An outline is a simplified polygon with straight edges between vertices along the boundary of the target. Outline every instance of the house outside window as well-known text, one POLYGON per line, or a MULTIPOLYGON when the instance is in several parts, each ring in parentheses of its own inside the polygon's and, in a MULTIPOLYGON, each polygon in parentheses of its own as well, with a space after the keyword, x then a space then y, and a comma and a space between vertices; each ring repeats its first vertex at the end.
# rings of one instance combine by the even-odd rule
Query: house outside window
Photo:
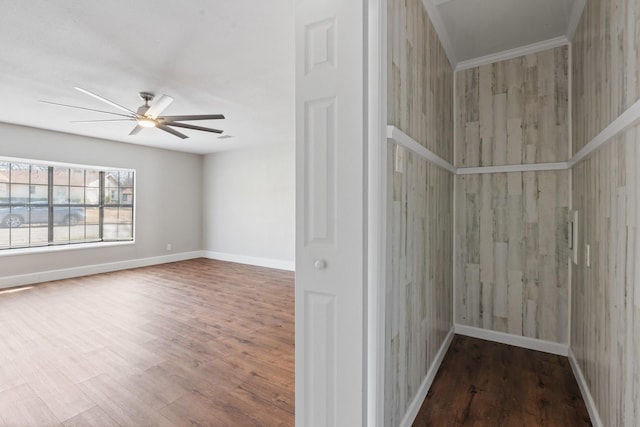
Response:
POLYGON ((19 159, 0 158, 0 251, 15 249, 68 245, 81 243, 98 244, 107 242, 134 241, 134 170, 39 162, 19 159))

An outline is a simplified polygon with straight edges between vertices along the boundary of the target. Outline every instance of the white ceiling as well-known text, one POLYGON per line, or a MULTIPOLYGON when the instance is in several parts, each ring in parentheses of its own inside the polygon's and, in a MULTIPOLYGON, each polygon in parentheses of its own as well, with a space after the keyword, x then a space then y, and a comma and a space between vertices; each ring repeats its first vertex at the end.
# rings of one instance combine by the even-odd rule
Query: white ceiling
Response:
MULTIPOLYGON (((294 140, 294 0, 189 0, 120 0, 98 1, 68 0, 3 0, 0 16, 0 121, 119 141, 197 153, 205 153, 294 140), (142 103, 137 92, 148 91, 171 96, 175 99, 163 115, 225 113, 226 120, 193 123, 222 129, 233 138, 219 139, 217 134, 184 130, 191 138, 182 140, 157 129, 145 129, 136 136, 127 136, 133 125, 129 123, 84 124, 71 121, 110 118, 106 115, 43 104, 40 100, 111 110, 109 106, 75 90, 74 86, 83 87, 134 110, 142 103)), ((423 0, 454 66, 482 57, 560 37, 570 39, 585 0, 423 0)))
POLYGON ((467 62, 481 62, 480 58, 493 57, 497 54, 531 45, 549 46, 548 42, 553 40, 555 44, 566 43, 571 39, 586 0, 423 0, 431 15, 432 20, 447 50, 447 54, 455 66, 467 62))
POLYGON ((260 144, 294 141, 294 45, 293 0, 191 0, 187 2, 171 0, 120 0, 98 1, 70 0, 4 0, 0 17, 0 122, 13 123, 95 137, 197 153, 205 153, 260 144), (40 100, 50 101, 118 112, 107 105, 75 90, 73 86, 80 86, 134 110, 142 103, 137 92, 146 91, 173 96, 174 101, 162 114, 225 114, 226 120, 191 122, 200 125, 220 128, 233 138, 219 139, 217 134, 184 130, 191 138, 183 140, 157 129, 145 129, 136 136, 127 136, 134 123, 110 123, 92 124, 70 123, 75 120, 108 119, 105 115, 43 104, 40 100))

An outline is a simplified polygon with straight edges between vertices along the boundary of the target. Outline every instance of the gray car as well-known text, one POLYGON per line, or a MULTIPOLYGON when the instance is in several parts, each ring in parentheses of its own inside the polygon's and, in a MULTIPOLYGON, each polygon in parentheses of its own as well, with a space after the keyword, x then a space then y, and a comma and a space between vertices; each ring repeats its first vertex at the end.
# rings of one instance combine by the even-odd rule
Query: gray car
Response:
MULTIPOLYGON (((49 219, 49 213, 48 206, 14 206, 10 207, 0 207, 0 225, 4 227, 19 227, 24 224, 47 224, 49 219)), ((76 207, 54 206, 53 211, 53 220, 54 224, 67 225, 75 225, 83 221, 85 217, 84 208, 76 207)))

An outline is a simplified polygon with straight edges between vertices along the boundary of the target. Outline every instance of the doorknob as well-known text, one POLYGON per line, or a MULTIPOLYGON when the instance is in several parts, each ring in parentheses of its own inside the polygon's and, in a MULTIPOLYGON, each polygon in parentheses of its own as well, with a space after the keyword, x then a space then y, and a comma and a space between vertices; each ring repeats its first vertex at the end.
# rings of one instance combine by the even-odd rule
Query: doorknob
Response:
POLYGON ((316 260, 314 263, 315 268, 318 270, 322 270, 326 268, 326 264, 327 265, 325 260, 319 259, 321 260, 316 260))

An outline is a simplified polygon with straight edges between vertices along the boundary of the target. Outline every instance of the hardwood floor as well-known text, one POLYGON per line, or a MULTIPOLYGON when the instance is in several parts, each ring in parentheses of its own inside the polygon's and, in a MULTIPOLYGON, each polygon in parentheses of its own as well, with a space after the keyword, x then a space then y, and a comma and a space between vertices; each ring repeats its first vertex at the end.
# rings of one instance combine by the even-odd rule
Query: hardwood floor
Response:
POLYGON ((589 416, 567 358, 463 336, 456 335, 450 347, 413 425, 417 427, 426 426, 442 427, 447 426, 527 427, 542 426, 570 427, 577 426, 590 426, 589 416))
POLYGON ((52 426, 294 426, 294 273, 204 259, 187 261, 47 283, 17 292, 0 293, 0 427, 52 426))

